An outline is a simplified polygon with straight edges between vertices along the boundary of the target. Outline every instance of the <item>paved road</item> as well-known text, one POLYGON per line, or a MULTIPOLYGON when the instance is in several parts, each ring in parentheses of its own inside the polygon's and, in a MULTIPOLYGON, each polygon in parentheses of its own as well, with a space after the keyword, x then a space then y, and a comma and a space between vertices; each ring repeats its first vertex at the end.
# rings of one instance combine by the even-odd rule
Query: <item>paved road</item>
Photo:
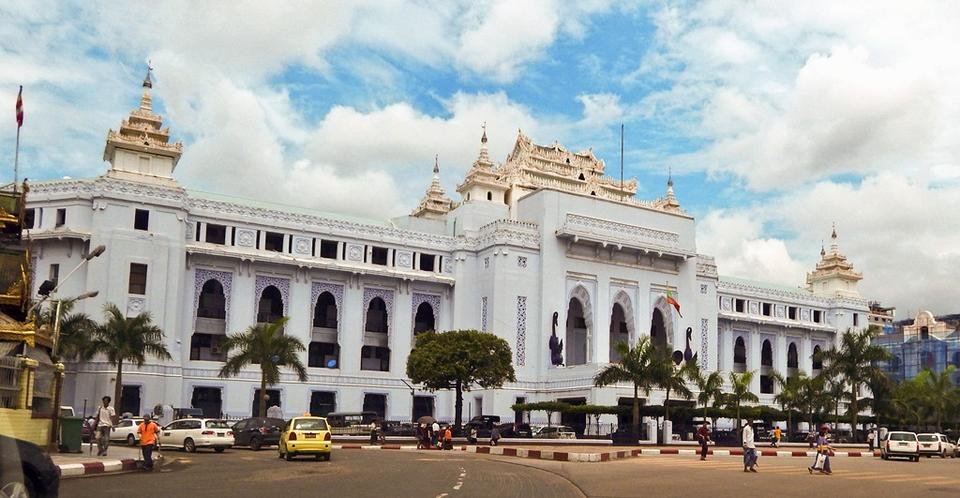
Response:
POLYGON ((268 497, 331 496, 348 498, 437 497, 457 498, 501 496, 575 498, 584 495, 566 479, 544 470, 458 452, 426 452, 375 450, 336 450, 331 462, 318 462, 309 457, 289 462, 278 459, 276 450, 251 451, 236 448, 221 454, 202 451, 193 455, 165 450, 166 457, 178 457, 182 462, 169 465, 160 471, 64 480, 61 485, 61 497, 128 497, 132 496, 261 498, 268 497))
POLYGON ((167 453, 183 460, 159 472, 65 480, 61 486, 63 497, 127 497, 140 493, 173 497, 212 497, 319 496, 391 498, 396 497, 460 498, 475 497, 617 497, 650 496, 667 497, 705 494, 713 498, 752 496, 800 497, 919 496, 935 498, 960 496, 960 460, 923 459, 920 463, 863 458, 833 458, 833 476, 811 475, 805 470, 811 459, 763 457, 758 474, 743 474, 740 457, 712 457, 704 463, 691 456, 646 456, 604 463, 568 463, 449 452, 425 452, 374 450, 336 450, 332 462, 316 462, 309 458, 289 463, 276 458, 275 450, 256 452, 238 449, 219 454, 201 452, 197 454, 167 453))
POLYGON ((550 471, 568 478, 590 497, 623 497, 646 496, 673 497, 703 495, 715 498, 754 496, 800 497, 904 497, 960 497, 960 459, 923 459, 918 463, 903 461, 884 461, 877 458, 832 458, 833 475, 810 475, 806 469, 813 459, 762 457, 756 474, 742 472, 742 459, 738 457, 712 457, 703 463, 695 456, 641 456, 636 458, 597 464, 567 463, 532 460, 521 460, 524 464, 550 471))

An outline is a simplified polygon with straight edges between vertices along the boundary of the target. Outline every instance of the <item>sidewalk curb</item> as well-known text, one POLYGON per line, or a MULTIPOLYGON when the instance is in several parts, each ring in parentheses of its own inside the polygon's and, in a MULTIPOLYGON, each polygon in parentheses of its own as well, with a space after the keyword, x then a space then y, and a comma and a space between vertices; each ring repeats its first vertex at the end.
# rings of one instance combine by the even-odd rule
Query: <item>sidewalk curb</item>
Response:
MULTIPOLYGON (((129 472, 138 471, 140 460, 132 459, 120 459, 118 460, 109 460, 90 462, 74 463, 70 463, 55 465, 59 468, 61 479, 75 478, 99 475, 109 475, 129 472)), ((176 458, 169 459, 155 460, 155 469, 158 469, 177 460, 176 458)))
MULTIPOLYGON (((462 451, 471 453, 566 462, 604 462, 641 456, 676 455, 696 456, 700 451, 693 449, 667 448, 637 448, 637 449, 589 453, 505 447, 499 446, 462 446, 454 446, 454 451, 462 451)), ((389 444, 381 446, 344 444, 346 445, 333 445, 333 449, 389 450, 421 451, 415 446, 389 444)), ((816 455, 816 451, 795 451, 759 450, 759 455, 765 457, 792 457, 811 458, 816 455)), ((707 454, 717 456, 743 456, 743 449, 710 449, 707 454)), ((834 457, 877 457, 876 453, 856 451, 835 452, 834 457)), ((439 451, 435 447, 425 451, 439 451)))

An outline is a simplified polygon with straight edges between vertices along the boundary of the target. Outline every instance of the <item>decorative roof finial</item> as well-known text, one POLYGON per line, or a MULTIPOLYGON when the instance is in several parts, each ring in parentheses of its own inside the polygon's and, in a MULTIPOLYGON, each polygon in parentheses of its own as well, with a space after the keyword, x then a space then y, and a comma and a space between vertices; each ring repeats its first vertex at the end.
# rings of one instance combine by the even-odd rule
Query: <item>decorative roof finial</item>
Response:
POLYGON ((435 163, 433 169, 433 173, 435 176, 439 174, 438 158, 438 154, 436 154, 435 157, 435 163))
POLYGON ((152 101, 151 92, 152 86, 151 73, 153 69, 152 61, 148 60, 147 63, 147 72, 142 85, 144 90, 143 91, 139 108, 142 111, 152 113, 152 101))
POLYGON ((144 80, 142 86, 145 88, 152 88, 151 73, 154 68, 152 64, 152 60, 147 60, 147 72, 144 80))
POLYGON ((486 123, 485 120, 482 126, 483 131, 481 139, 481 143, 485 144, 487 143, 486 128, 486 123))
POLYGON ((482 131, 481 144, 479 156, 477 162, 486 165, 491 165, 489 158, 487 144, 486 125, 486 121, 482 125, 482 131))
POLYGON ((821 240, 821 249, 820 254, 822 257, 825 256, 826 253, 824 245, 823 240, 821 240))
POLYGON ((833 222, 833 228, 831 236, 832 239, 837 239, 836 224, 837 223, 833 222))
POLYGON ((667 183, 668 187, 672 187, 673 186, 672 173, 672 167, 670 166, 668 166, 668 181, 667 183))

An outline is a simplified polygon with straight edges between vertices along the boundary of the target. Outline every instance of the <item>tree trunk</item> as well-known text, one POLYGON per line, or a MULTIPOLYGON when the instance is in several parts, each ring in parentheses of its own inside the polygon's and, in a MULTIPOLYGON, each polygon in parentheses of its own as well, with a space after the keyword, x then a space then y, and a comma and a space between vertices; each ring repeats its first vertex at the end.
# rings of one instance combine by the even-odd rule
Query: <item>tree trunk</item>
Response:
POLYGON ((854 444, 855 443, 859 442, 858 432, 857 430, 859 410, 858 403, 859 390, 859 386, 854 385, 852 391, 851 412, 852 410, 852 421, 851 430, 854 444))
POLYGON ((792 409, 791 411, 787 411, 787 438, 788 442, 789 442, 791 438, 792 426, 792 409))
MULTIPOLYGON (((740 423, 740 400, 737 400, 737 436, 738 436, 742 438, 743 436, 743 424, 740 423)), ((744 439, 739 440, 742 442, 743 440, 744 439)))
POLYGON ((261 417, 266 417, 266 375, 261 368, 261 378, 259 398, 258 407, 259 414, 256 416, 261 417))
POLYGON ((454 424, 458 433, 462 423, 462 410, 463 402, 462 387, 462 383, 458 380, 455 385, 455 392, 456 396, 455 403, 455 420, 454 424))
POLYGON ((634 382, 634 393, 632 403, 632 422, 633 432, 635 435, 639 435, 640 421, 639 400, 638 395, 639 389, 637 384, 634 382))
MULTIPOLYGON (((121 407, 122 385, 122 359, 119 359, 117 363, 117 371, 115 384, 115 388, 114 399, 113 401, 116 414, 117 414, 117 418, 121 415, 120 411, 121 407)), ((59 410, 59 407, 53 407, 58 410, 59 410)))

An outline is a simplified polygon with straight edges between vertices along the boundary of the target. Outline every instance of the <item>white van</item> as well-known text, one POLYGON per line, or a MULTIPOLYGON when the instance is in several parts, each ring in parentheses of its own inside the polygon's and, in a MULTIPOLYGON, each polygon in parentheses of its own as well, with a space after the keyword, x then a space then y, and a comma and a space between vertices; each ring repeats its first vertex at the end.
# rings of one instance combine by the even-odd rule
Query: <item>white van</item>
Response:
POLYGON ((901 431, 890 431, 881 443, 881 458, 887 460, 893 457, 906 457, 916 462, 919 462, 919 445, 916 433, 901 431))

